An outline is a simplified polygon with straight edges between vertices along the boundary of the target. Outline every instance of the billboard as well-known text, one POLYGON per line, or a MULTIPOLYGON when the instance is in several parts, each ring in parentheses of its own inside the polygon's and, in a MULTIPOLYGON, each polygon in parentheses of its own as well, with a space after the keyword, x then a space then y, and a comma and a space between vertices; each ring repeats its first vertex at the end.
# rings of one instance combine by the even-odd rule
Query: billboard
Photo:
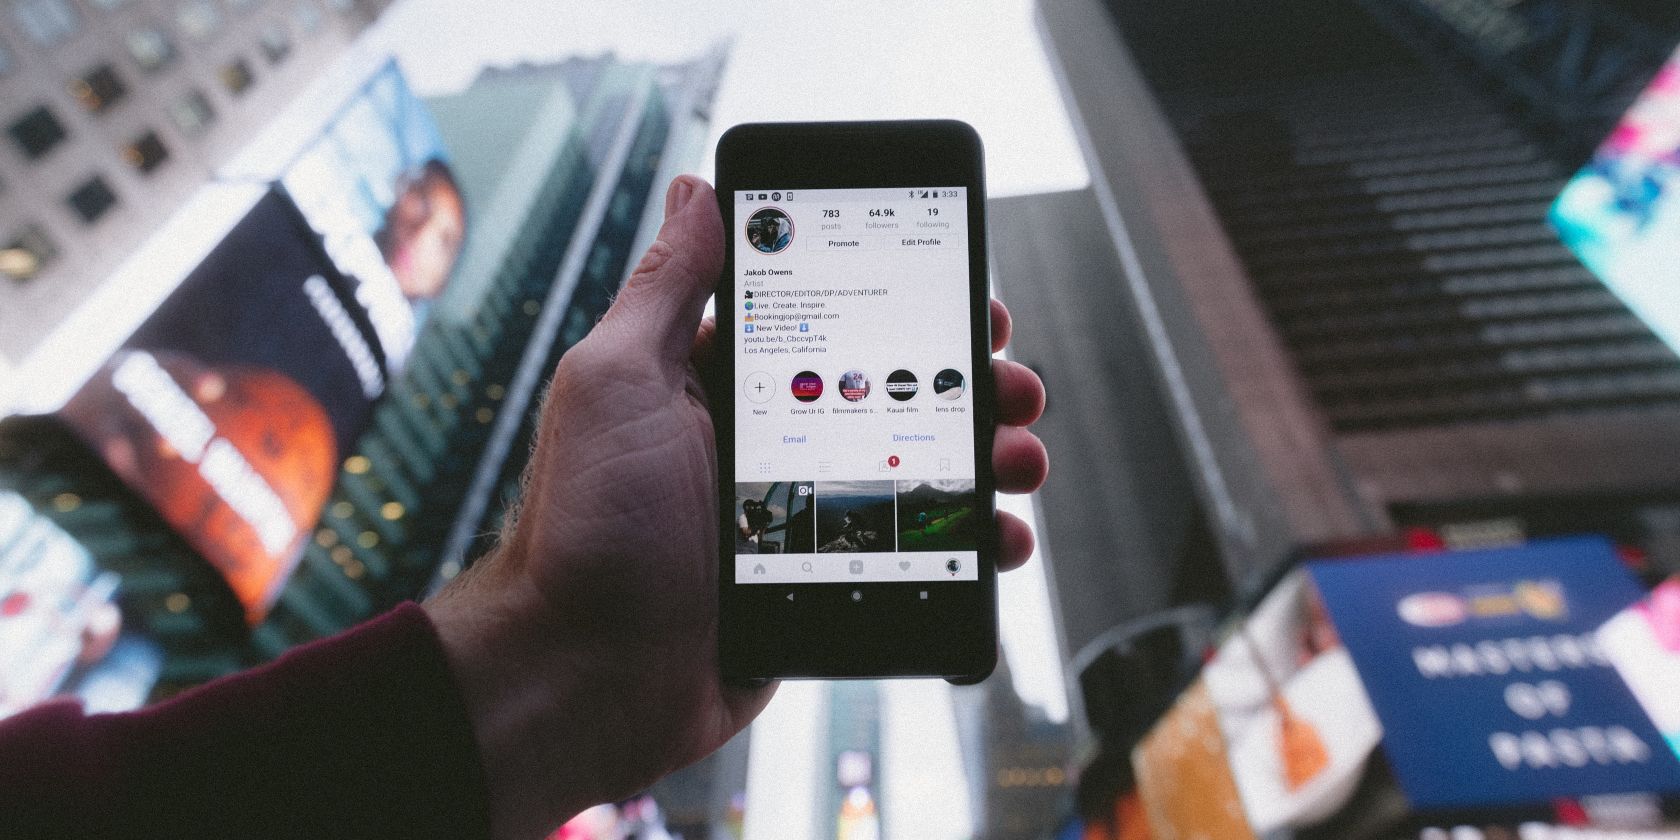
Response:
POLYGON ((140 704, 158 675, 161 656, 155 644, 141 635, 125 631, 123 618, 114 600, 116 576, 98 569, 88 551, 50 520, 36 513, 20 494, 0 488, 0 664, 0 720, 48 698, 65 694, 77 695, 91 711, 123 710, 140 704))
POLYGON ((1653 792, 1680 793, 1680 763, 1596 643, 1597 628, 1645 594, 1606 541, 1586 538, 1540 542, 1522 547, 1320 564, 1308 568, 1350 653, 1383 727, 1383 750, 1409 802, 1418 809, 1515 806, 1583 795, 1653 792))
POLYGON ((1674 255, 1680 252, 1680 53, 1674 53, 1587 164, 1567 185, 1551 209, 1551 218, 1562 239, 1580 259, 1670 346, 1680 348, 1680 273, 1674 269, 1674 255))
POLYGON ((379 348, 347 282, 319 248, 288 198, 271 190, 200 264, 164 303, 61 409, 58 415, 132 488, 221 573, 255 621, 263 614, 297 558, 305 532, 312 527, 335 479, 338 456, 363 426, 383 378, 379 348))
POLYGON ((1618 614, 1599 631, 1598 644, 1604 655, 1615 667, 1660 731, 1671 749, 1680 755, 1680 576, 1659 584, 1648 597, 1618 614))
POLYGON ((430 303, 443 292, 465 239, 466 217, 462 193, 450 169, 440 133, 424 104, 412 93, 393 61, 374 74, 330 120, 318 138, 304 148, 281 176, 280 183, 314 229, 337 267, 351 280, 355 296, 377 334, 389 374, 401 372, 430 303))
POLYGON ((1133 753, 1139 793, 1156 835, 1248 840, 1284 832, 1303 837, 1391 837, 1408 830, 1426 836, 1445 824, 1576 819, 1568 809, 1634 797, 1671 798, 1680 795, 1680 761, 1669 747, 1676 718, 1674 658, 1655 662, 1649 651, 1677 649, 1680 591, 1664 591, 1631 611, 1644 592, 1602 538, 1576 538, 1498 549, 1379 556, 1309 563, 1281 581, 1231 633, 1191 687, 1133 753), (1638 673, 1645 705, 1614 665, 1617 649, 1638 673))
POLYGON ((261 621, 300 557, 305 536, 316 524, 337 473, 337 463, 368 424, 373 405, 405 367, 430 301, 444 290, 465 236, 465 210, 435 125, 390 62, 350 95, 263 196, 64 406, 58 414, 227 579, 252 624, 261 621))

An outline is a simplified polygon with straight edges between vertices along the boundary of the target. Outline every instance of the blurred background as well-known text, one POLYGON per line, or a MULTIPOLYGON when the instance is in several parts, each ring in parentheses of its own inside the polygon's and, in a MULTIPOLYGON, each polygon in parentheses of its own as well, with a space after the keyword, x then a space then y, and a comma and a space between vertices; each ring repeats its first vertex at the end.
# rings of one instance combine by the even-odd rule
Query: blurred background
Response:
POLYGON ((1039 555, 1000 584, 1004 650, 996 675, 977 687, 926 681, 785 684, 762 719, 719 752, 630 801, 597 807, 557 832, 560 838, 1425 838, 1680 837, 1680 582, 1680 434, 1680 6, 1661 0, 992 1, 955 4, 522 3, 511 0, 0 0, 0 707, 0 717, 66 694, 97 710, 132 709, 334 633, 444 584, 482 552, 517 493, 542 380, 596 321, 657 227, 669 178, 709 170, 716 136, 743 121, 954 117, 974 124, 986 142, 994 291, 1016 314, 1014 357, 1040 371, 1051 397, 1040 431, 1056 467, 1041 493, 1000 503, 1036 524, 1039 555))

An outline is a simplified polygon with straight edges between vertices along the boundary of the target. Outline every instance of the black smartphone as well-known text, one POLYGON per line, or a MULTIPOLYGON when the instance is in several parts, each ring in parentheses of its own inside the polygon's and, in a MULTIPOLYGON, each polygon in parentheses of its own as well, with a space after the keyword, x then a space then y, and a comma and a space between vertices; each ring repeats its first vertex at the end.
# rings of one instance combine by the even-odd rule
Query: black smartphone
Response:
POLYGON ((716 152, 716 187, 727 235, 726 268, 717 292, 717 353, 712 382, 720 480, 720 657, 725 679, 938 676, 964 682, 982 679, 994 669, 997 649, 996 564, 998 553, 992 467, 994 408, 981 142, 970 125, 942 121, 746 124, 724 133, 716 152))

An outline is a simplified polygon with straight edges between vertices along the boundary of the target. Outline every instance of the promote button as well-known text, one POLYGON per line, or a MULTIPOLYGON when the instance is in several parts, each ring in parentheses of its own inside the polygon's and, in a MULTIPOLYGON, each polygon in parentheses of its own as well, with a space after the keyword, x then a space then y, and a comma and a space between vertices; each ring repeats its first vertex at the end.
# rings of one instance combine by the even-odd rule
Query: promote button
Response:
POLYGON ((814 241, 817 249, 824 251, 855 251, 874 250, 878 248, 880 243, 877 237, 869 236, 825 236, 814 241))

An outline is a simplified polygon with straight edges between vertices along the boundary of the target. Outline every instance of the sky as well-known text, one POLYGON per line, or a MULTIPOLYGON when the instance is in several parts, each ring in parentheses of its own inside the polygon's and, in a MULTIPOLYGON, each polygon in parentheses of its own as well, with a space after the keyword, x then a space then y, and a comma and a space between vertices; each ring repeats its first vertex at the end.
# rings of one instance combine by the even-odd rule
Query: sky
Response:
MULTIPOLYGON (((672 62, 693 57, 715 43, 732 38, 733 47, 713 112, 713 139, 731 125, 750 121, 922 118, 962 118, 976 127, 985 142, 989 193, 995 196, 1077 189, 1089 181, 1033 24, 1031 3, 1017 0, 899 4, 866 0, 778 4, 774 13, 742 13, 750 7, 738 3, 621 1, 613 4, 484 0, 467 4, 444 0, 402 0, 383 16, 369 37, 397 54, 414 89, 425 96, 452 92, 467 86, 484 65, 555 61, 570 56, 615 52, 621 59, 672 62)), ((709 177, 712 167, 709 154, 695 170, 709 177)))
MULTIPOLYGON (((693 170, 710 180, 715 139, 733 124, 758 121, 956 118, 975 126, 985 145, 988 194, 1002 196, 1083 188, 1089 180, 1026 0, 981 0, 908 4, 875 1, 782 3, 767 11, 736 3, 623 0, 611 4, 514 0, 400 0, 367 35, 371 43, 396 55, 413 88, 423 96, 452 93, 466 87, 484 66, 545 62, 610 52, 627 61, 680 62, 726 40, 732 47, 714 104, 708 152, 693 170)), ((895 681, 884 688, 883 811, 893 837, 963 838, 973 831, 951 709, 949 685, 936 681, 895 681)), ((819 765, 818 727, 827 706, 822 684, 788 683, 755 726, 750 749, 747 838, 789 837, 790 826, 813 826, 816 788, 833 773, 819 765)), ((1025 570, 1002 576, 999 587, 1002 641, 1018 694, 1059 721, 1068 717, 1044 566, 1036 556, 1025 570)), ((999 506, 1033 521, 1033 501, 1026 497, 1002 497, 999 506)))

